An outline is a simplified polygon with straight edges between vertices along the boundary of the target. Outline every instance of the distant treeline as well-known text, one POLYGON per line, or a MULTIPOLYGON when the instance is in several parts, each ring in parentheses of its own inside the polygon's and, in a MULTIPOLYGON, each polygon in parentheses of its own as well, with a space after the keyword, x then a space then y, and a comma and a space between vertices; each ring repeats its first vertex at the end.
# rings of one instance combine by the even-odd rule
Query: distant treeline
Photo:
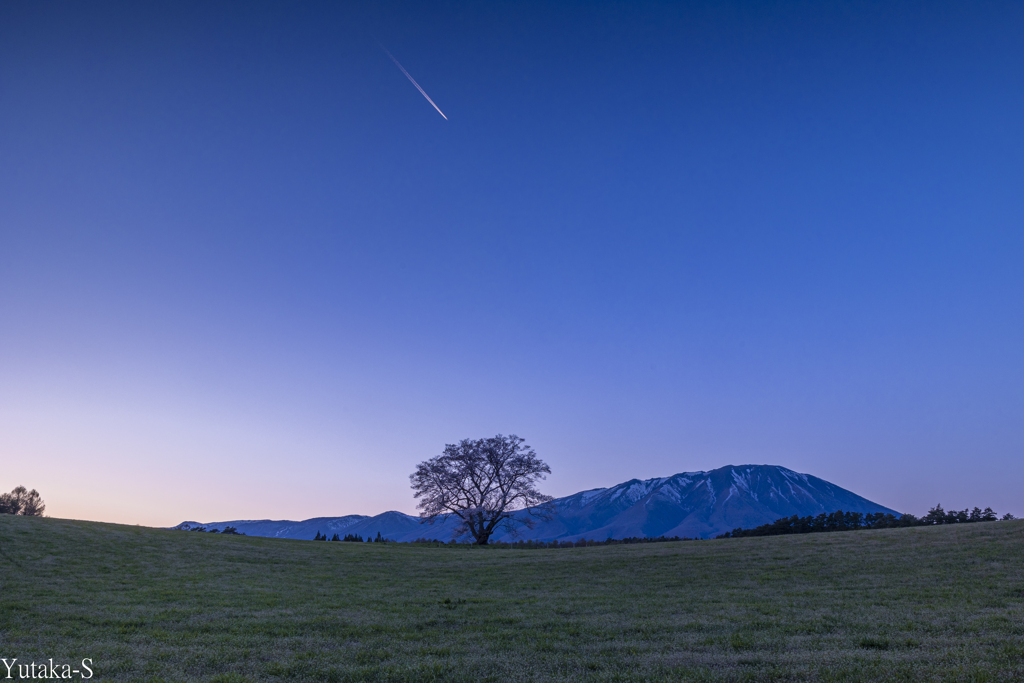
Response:
MULTIPOLYGON (((720 535, 715 538, 731 538, 841 531, 849 531, 865 529, 884 529, 995 521, 1000 518, 991 508, 956 511, 944 511, 941 505, 937 505, 924 516, 920 518, 910 514, 903 514, 898 517, 890 513, 866 513, 837 511, 830 514, 823 513, 816 516, 794 516, 781 518, 771 523, 748 529, 738 528, 720 535)), ((1000 519, 1007 520, 1015 519, 1012 514, 1007 513, 1000 519)))
MULTIPOLYGON (((512 549, 556 549, 580 547, 649 543, 692 540, 700 540, 675 536, 669 537, 661 536, 659 537, 632 537, 621 539, 592 540, 582 539, 575 541, 556 540, 550 541, 522 540, 511 543, 505 542, 490 543, 480 547, 512 549)), ((330 537, 318 531, 313 541, 371 543, 399 543, 383 537, 379 530, 375 538, 368 536, 364 539, 360 534, 348 534, 341 538, 337 533, 330 537)), ((472 541, 458 540, 445 541, 431 538, 420 538, 406 543, 421 545, 456 547, 477 547, 472 541)), ((234 535, 246 535, 230 525, 219 531, 215 528, 209 528, 205 526, 182 524, 175 528, 176 530, 234 535)))
POLYGON ((208 528, 204 526, 192 526, 188 524, 183 524, 176 527, 176 530, 212 533, 219 533, 227 535, 245 535, 244 532, 240 532, 234 527, 230 526, 226 526, 222 531, 215 528, 208 528))
POLYGON ((521 540, 514 542, 493 542, 485 546, 478 546, 470 542, 460 542, 453 540, 446 542, 436 539, 419 538, 410 543, 437 546, 479 547, 503 549, 559 549, 600 546, 670 542, 674 541, 699 540, 676 536, 670 537, 660 536, 658 537, 631 537, 620 539, 593 540, 581 539, 576 541, 560 540, 545 541, 531 540, 521 540))
POLYGON ((377 532, 376 538, 371 539, 368 535, 364 541, 362 536, 358 534, 348 534, 341 538, 336 533, 329 539, 326 534, 322 534, 318 531, 315 538, 312 540, 319 541, 343 542, 372 542, 383 543, 392 542, 382 536, 380 531, 377 532))

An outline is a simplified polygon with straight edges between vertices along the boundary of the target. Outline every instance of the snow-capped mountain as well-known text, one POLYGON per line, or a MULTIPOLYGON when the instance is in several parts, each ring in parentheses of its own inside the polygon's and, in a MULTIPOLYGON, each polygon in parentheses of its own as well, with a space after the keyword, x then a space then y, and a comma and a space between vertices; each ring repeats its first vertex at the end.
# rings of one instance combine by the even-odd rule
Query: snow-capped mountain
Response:
MULTIPOLYGON (((555 500, 555 518, 521 531, 520 538, 539 540, 605 539, 638 536, 674 536, 707 538, 738 527, 748 528, 793 515, 807 516, 836 511, 898 513, 819 478, 771 465, 728 466, 705 472, 686 472, 664 478, 628 481, 610 488, 589 490, 555 500)), ((221 530, 229 525, 250 536, 311 539, 318 533, 375 537, 377 533, 394 541, 411 541, 422 537, 449 540, 456 525, 455 520, 423 525, 417 517, 391 511, 373 517, 358 515, 316 518, 303 521, 239 520, 205 524, 206 528, 221 530)), ((499 532, 491 540, 511 540, 499 532)), ((196 522, 187 522, 175 527, 196 526, 196 522)))
POLYGON ((706 472, 686 472, 665 478, 629 481, 608 489, 584 491, 557 501, 557 516, 551 522, 543 523, 529 533, 534 538, 599 539, 638 536, 671 536, 707 538, 738 527, 750 528, 794 514, 804 516, 839 510, 855 512, 896 512, 821 479, 777 466, 761 465, 728 466, 706 472))

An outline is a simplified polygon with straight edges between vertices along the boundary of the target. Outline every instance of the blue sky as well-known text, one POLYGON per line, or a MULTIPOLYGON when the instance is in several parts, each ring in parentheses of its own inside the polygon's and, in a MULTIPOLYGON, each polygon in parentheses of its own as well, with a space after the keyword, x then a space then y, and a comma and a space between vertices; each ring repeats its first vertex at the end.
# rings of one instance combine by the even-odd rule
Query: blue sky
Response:
POLYGON ((730 464, 769 463, 815 474, 887 506, 919 514, 935 503, 1024 513, 1024 232, 1024 6, 1011 3, 374 3, 4 4, 0 18, 0 488, 38 487, 52 515, 167 526, 185 519, 292 518, 415 509, 407 478, 417 464, 457 439, 517 432, 553 467, 546 491, 555 494, 730 464), (443 120, 380 47, 391 51, 447 115, 443 120))

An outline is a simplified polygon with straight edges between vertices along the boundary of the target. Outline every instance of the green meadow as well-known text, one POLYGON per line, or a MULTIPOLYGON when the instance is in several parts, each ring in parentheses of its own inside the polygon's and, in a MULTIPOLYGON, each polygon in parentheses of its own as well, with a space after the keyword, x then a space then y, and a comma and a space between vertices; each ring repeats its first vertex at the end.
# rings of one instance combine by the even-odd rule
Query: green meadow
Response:
POLYGON ((0 657, 26 662, 93 660, 94 681, 773 681, 1024 681, 1024 521, 1009 521, 939 527, 547 550, 310 542, 227 536, 0 514, 0 657))

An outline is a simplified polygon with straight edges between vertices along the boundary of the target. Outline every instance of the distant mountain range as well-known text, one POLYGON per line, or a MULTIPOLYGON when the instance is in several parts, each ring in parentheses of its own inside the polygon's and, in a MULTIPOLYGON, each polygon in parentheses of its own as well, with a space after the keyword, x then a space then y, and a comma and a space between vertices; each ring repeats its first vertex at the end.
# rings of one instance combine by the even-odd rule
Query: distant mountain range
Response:
MULTIPOLYGON (((772 465, 728 466, 705 472, 687 472, 664 478, 628 481, 613 487, 588 490, 554 501, 556 511, 553 519, 521 532, 520 538, 538 540, 564 540, 670 536, 709 538, 738 527, 750 528, 792 515, 806 516, 837 511, 898 513, 819 478, 772 465)), ((387 539, 404 542, 425 538, 449 541, 458 522, 452 519, 424 525, 418 517, 392 511, 375 516, 355 515, 313 518, 303 521, 237 520, 211 523, 183 522, 175 530, 199 526, 220 530, 230 526, 247 535, 312 540, 318 532, 327 536, 353 534, 374 538, 378 532, 387 539)), ((491 541, 514 540, 499 531, 491 541)))

